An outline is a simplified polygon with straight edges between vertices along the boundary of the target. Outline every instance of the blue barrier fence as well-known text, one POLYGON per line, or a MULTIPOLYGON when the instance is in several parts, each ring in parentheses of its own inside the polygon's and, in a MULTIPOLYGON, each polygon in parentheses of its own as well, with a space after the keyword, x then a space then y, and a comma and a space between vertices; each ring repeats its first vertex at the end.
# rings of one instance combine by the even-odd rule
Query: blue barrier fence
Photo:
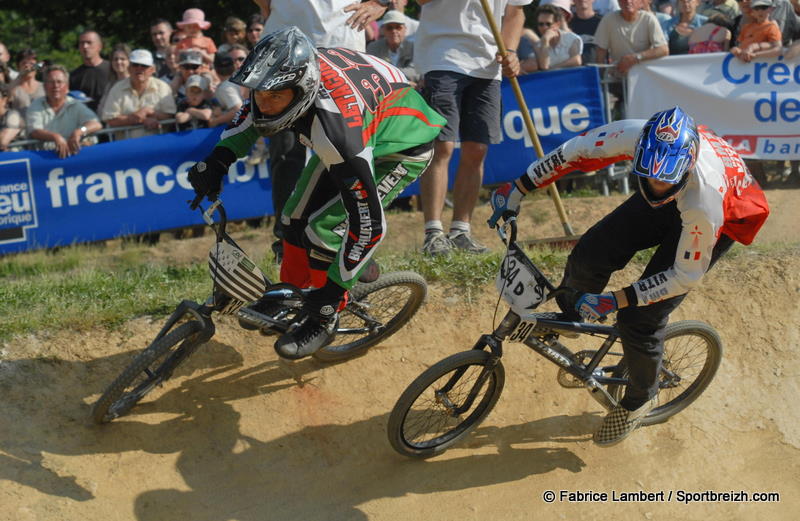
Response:
MULTIPOLYGON (((186 202, 194 196, 185 174, 193 164, 207 155, 218 140, 222 128, 217 128, 153 136, 86 147, 77 155, 61 160, 51 151, 0 152, 0 254, 86 242, 200 224, 200 213, 189 211, 186 202)), ((571 137, 605 122, 605 113, 597 68, 581 67, 521 77, 519 81, 546 153, 571 137)), ((520 175, 535 156, 510 84, 504 83, 502 88, 503 110, 502 117, 503 143, 491 146, 485 165, 485 184, 501 183, 520 175)), ((232 167, 225 184, 224 196, 230 219, 241 219, 272 214, 271 181, 266 163, 254 167, 240 160, 232 167)), ((451 183, 458 158, 457 149, 451 164, 451 183)), ((405 192, 410 195, 419 192, 416 182, 405 192)))

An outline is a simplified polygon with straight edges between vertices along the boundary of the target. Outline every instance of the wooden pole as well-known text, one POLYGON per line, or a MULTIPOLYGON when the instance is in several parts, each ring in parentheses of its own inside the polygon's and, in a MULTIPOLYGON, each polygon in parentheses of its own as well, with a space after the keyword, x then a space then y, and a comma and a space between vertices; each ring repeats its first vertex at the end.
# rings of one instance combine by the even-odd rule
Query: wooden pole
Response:
MULTIPOLYGON (((524 123, 536 151, 538 158, 542 158, 544 154, 524 97, 516 77, 509 78, 517 101, 522 113, 524 123)), ((547 188, 555 206, 565 232, 569 237, 574 235, 573 229, 568 221, 566 213, 557 188, 553 182, 547 188)), ((494 17, 488 4, 488 0, 480 0, 498 47, 500 54, 504 59, 507 55, 507 51, 494 17)))

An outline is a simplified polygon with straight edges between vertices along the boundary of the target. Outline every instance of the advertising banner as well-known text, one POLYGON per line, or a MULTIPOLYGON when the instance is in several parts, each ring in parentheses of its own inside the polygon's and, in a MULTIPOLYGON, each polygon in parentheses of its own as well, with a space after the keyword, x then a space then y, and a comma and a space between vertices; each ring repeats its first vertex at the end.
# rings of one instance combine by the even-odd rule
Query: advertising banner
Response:
POLYGON ((700 123, 704 124, 726 140, 745 158, 780 160, 800 159, 800 58, 785 62, 783 57, 761 59, 748 63, 742 62, 729 53, 710 53, 667 57, 634 66, 629 73, 627 116, 634 118, 648 118, 655 112, 679 105, 700 123))
MULTIPOLYGON (((7 152, 0 155, 0 254, 30 249, 53 247, 175 228, 203 223, 199 211, 190 212, 187 203, 195 195, 185 175, 192 165, 206 156, 217 142, 222 129, 218 128, 145 137, 86 147, 76 156, 60 160, 52 151, 7 152)), ((266 164, 255 167, 240 161, 232 166, 225 184, 224 198, 231 220, 272 214, 271 186, 266 164)))

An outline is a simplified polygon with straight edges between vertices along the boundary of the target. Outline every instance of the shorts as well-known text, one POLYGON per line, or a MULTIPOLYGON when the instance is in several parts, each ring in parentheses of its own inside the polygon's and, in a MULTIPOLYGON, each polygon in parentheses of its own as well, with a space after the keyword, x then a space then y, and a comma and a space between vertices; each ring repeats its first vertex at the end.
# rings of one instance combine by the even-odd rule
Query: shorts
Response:
POLYGON ((425 73, 423 96, 429 105, 447 119, 447 124, 436 138, 441 141, 470 141, 486 144, 495 144, 501 142, 501 105, 500 80, 476 78, 458 72, 437 70, 425 73))

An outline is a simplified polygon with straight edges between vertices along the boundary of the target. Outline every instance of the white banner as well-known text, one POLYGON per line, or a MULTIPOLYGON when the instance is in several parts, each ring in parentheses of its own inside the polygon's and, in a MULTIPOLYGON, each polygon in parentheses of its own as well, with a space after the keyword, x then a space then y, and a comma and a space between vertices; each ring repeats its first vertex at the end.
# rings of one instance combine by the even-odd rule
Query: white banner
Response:
POLYGON ((635 66, 629 72, 628 98, 626 113, 629 118, 649 118, 653 113, 678 105, 695 118, 696 122, 707 126, 730 143, 743 157, 757 159, 800 159, 800 57, 787 61, 780 57, 745 63, 735 58, 728 52, 664 57, 635 66))

